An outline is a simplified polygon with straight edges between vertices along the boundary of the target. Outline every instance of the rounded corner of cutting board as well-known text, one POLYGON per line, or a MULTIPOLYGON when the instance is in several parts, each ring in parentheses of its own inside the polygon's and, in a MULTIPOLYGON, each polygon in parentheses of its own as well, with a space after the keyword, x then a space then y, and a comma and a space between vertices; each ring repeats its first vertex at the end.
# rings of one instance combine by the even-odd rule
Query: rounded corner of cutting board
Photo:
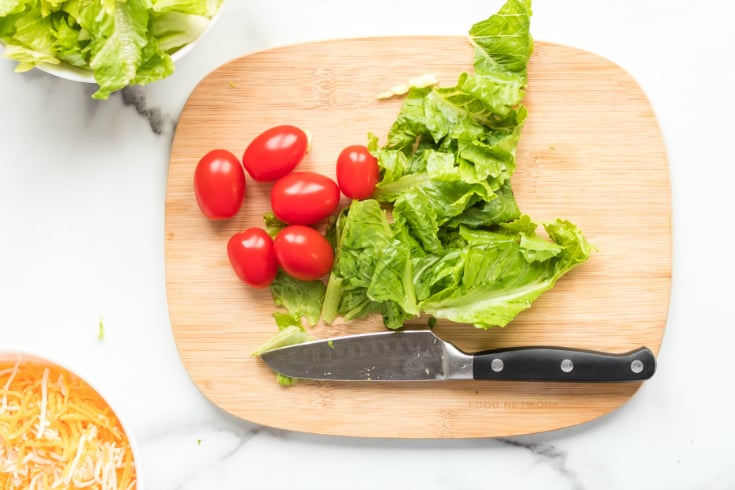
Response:
MULTIPOLYGON (((284 121, 308 127, 315 139, 312 150, 301 166, 333 174, 331 162, 343 145, 363 141, 368 131, 385 134, 400 108, 401 98, 379 102, 374 95, 403 81, 432 71, 443 85, 453 84, 460 72, 472 69, 472 52, 463 36, 421 37, 346 39, 285 46, 237 58, 210 73, 194 88, 181 114, 172 145, 165 213, 165 244, 167 294, 173 334, 182 362, 200 391, 216 405, 235 416, 266 426, 316 434, 367 437, 442 438, 498 437, 551 431, 594 420, 618 409, 636 393, 642 383, 593 384, 452 382, 441 384, 359 385, 301 382, 290 388, 278 386, 272 373, 248 353, 276 331, 270 316, 274 308, 266 291, 252 291, 235 280, 223 249, 229 236, 243 227, 259 224, 268 202, 268 186, 248 180, 246 201, 239 215, 227 223, 209 223, 200 215, 191 190, 191 174, 200 155, 219 146, 241 154, 249 140, 265 128, 284 121)), ((588 262, 568 274, 505 329, 481 331, 465 326, 441 331, 451 340, 467 350, 542 343, 622 352, 645 344, 657 354, 665 328, 671 282, 671 212, 668 164, 660 130, 650 103, 633 77, 618 65, 595 54, 567 46, 537 41, 529 67, 529 87, 524 103, 530 110, 518 149, 513 186, 522 209, 539 223, 561 216, 577 223, 599 250, 588 262), (644 243, 636 234, 640 228, 650 231, 644 243)), ((317 336, 356 333, 343 326, 318 329, 317 336)), ((360 325, 358 331, 380 330, 380 325, 360 325)))

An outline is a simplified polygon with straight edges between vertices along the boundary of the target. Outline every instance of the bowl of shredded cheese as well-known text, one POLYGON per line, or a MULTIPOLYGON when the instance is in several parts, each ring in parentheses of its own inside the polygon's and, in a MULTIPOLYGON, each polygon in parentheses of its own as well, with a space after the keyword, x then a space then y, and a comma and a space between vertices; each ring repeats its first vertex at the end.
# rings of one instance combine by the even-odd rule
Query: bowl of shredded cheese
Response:
POLYGON ((72 489, 83 488, 106 489, 139 489, 139 478, 137 448, 116 413, 95 388, 73 372, 52 361, 23 352, 0 352, 0 490, 27 489, 72 489))

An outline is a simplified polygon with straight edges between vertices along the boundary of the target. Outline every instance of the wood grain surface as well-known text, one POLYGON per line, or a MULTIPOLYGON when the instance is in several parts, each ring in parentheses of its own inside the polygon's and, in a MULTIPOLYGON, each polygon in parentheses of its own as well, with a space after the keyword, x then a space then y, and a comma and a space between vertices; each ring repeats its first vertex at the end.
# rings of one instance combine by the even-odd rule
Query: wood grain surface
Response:
MULTIPOLYGON (((225 246, 230 235, 249 226, 259 226, 269 206, 269 185, 248 180, 246 200, 238 216, 228 222, 210 222, 199 212, 192 190, 193 171, 199 158, 212 148, 225 148, 240 156, 250 140, 264 129, 284 122, 309 129, 314 144, 299 168, 319 171, 333 177, 336 156, 345 145, 365 142, 368 130, 384 138, 400 107, 401 98, 379 101, 375 96, 389 87, 427 73, 435 73, 442 85, 453 85, 461 72, 470 70, 474 53, 462 37, 399 37, 337 40, 284 47, 237 58, 212 72, 196 87, 184 107, 172 145, 165 212, 165 248, 168 303, 174 338, 183 364, 204 395, 227 412, 257 424, 312 433, 368 437, 423 438, 461 438, 507 436, 559 429, 588 421, 615 410, 632 397, 642 383, 581 384, 460 381, 383 384, 347 384, 303 381, 292 387, 278 386, 272 372, 250 352, 277 331, 271 315, 275 309, 268 290, 255 290, 239 282, 229 266, 225 246)), ((525 101, 529 111, 517 155, 517 171, 512 181, 521 209, 539 223, 561 217, 578 224, 599 251, 563 279, 506 328, 484 331, 465 325, 438 323, 436 333, 467 351, 518 345, 553 345, 622 352, 644 345, 658 353, 666 323, 671 279, 671 206, 668 164, 662 138, 653 110, 638 84, 622 68, 592 53, 538 41, 529 68, 529 87, 525 101)), ((383 330, 379 317, 348 324, 319 325, 311 332, 315 338, 383 330)))

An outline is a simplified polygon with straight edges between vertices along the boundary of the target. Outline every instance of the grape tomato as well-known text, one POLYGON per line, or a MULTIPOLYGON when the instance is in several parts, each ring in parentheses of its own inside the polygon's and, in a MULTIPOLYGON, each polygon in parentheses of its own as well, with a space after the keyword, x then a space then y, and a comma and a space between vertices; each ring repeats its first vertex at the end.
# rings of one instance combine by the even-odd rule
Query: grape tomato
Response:
POLYGON ((248 145, 243 153, 242 162, 245 169, 254 180, 260 182, 271 182, 290 173, 299 164, 306 154, 309 144, 309 138, 305 131, 293 125, 279 125, 266 130, 254 138, 248 145))
POLYGON ((214 149, 203 156, 197 164, 194 175, 194 192, 199 207, 203 214, 212 220, 221 220, 231 218, 240 210, 245 194, 246 184, 244 172, 240 162, 235 155, 225 149, 214 149))
POLYGON ((274 241, 266 231, 257 227, 251 227, 232 236, 229 240, 227 246, 228 257, 232 267, 238 277, 244 282, 256 288, 261 288, 269 286, 275 278, 278 270, 274 249, 274 241))
POLYGON ((271 189, 271 207, 274 214, 278 219, 288 224, 297 224, 306 225, 316 223, 332 214, 339 203, 340 191, 336 183, 330 178, 318 173, 306 172, 293 172, 277 180, 271 189))
POLYGON ((325 237, 312 227, 301 225, 290 225, 281 230, 274 240, 274 248, 277 264, 289 275, 297 279, 305 281, 316 280, 321 278, 330 272, 333 264, 334 254, 332 247, 325 237))
POLYGON ((343 149, 338 156, 336 168, 336 175, 338 184, 340 189, 345 196, 352 199, 368 199, 373 193, 379 180, 379 169, 377 159, 371 154, 366 146, 362 145, 352 145, 343 149))

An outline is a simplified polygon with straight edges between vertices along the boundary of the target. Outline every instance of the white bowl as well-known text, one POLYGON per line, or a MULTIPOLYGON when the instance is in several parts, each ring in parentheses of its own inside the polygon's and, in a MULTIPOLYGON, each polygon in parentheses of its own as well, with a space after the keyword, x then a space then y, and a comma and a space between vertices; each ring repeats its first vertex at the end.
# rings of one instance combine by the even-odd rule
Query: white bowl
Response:
POLYGON ((93 390, 110 409, 117 418, 120 425, 126 437, 132 453, 136 483, 134 489, 140 489, 144 488, 142 482, 142 469, 140 451, 124 417, 121 414, 103 395, 104 391, 93 385, 82 376, 75 372, 64 364, 40 355, 26 351, 13 349, 0 351, 0 362, 6 362, 13 363, 19 361, 29 361, 44 365, 52 365, 61 369, 75 376, 81 380, 93 390))

